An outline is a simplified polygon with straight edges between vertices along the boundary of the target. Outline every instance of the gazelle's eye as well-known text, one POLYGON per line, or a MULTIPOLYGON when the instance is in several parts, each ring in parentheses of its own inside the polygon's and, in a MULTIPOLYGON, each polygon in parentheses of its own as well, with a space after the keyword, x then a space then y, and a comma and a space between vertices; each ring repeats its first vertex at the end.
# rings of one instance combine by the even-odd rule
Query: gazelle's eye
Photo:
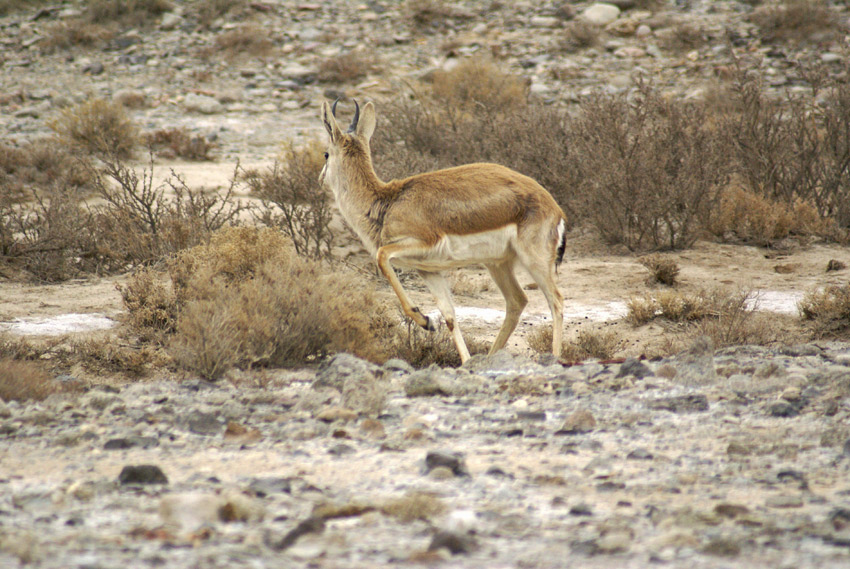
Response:
POLYGON ((325 152, 324 155, 325 160, 326 160, 330 157, 329 156, 328 152, 325 152))

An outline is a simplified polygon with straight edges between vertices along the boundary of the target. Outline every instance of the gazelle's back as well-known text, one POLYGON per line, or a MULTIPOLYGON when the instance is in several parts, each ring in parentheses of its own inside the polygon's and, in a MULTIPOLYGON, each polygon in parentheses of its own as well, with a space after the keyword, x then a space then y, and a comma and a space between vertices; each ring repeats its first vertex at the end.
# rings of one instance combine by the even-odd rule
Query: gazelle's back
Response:
POLYGON ((522 226, 526 221, 537 220, 543 213, 561 210, 549 193, 534 180, 504 166, 486 163, 476 163, 427 173, 389 182, 394 195, 385 212, 383 222, 382 241, 391 242, 397 237, 414 233, 432 244, 445 234, 462 235, 485 232, 511 225, 522 226))

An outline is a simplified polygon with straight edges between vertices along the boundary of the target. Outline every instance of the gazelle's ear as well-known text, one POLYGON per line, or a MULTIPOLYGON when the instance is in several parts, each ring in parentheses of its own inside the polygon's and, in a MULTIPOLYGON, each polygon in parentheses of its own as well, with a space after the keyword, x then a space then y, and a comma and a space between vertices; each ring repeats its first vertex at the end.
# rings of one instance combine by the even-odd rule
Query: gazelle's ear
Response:
POLYGON ((322 101, 321 118, 325 128, 329 135, 332 143, 335 143, 341 137, 341 130, 332 112, 330 105, 327 101, 322 101))
POLYGON ((372 102, 367 102, 362 109, 360 117, 356 127, 355 133, 368 141, 371 137, 376 127, 376 113, 375 108, 372 102))

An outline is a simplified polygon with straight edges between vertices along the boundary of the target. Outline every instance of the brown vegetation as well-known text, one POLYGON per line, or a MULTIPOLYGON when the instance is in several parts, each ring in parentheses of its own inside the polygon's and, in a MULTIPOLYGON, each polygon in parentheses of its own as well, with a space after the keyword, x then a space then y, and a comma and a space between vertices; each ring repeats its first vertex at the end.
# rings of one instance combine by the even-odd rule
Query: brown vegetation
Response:
POLYGON ((19 361, 8 359, 0 359, 0 400, 7 401, 27 401, 34 400, 39 401, 44 399, 51 394, 59 391, 59 385, 49 377, 42 365, 31 361, 19 361))
POLYGON ((679 268, 674 259, 667 256, 659 254, 652 254, 641 257, 637 260, 650 271, 650 283, 656 283, 668 286, 675 286, 679 272, 679 268))
POLYGON ((838 16, 831 11, 827 0, 779 0, 757 8, 750 16, 750 20, 758 26, 765 41, 778 43, 789 42, 801 42, 813 39, 816 35, 822 38, 827 35, 835 34, 841 27, 838 16))
POLYGON ((812 322, 815 334, 821 337, 845 337, 850 329, 850 283, 842 286, 830 286, 808 292, 799 304, 799 312, 804 319, 812 322))
POLYGON ((375 57, 364 51, 349 51, 324 60, 320 63, 318 75, 318 80, 329 83, 338 84, 355 82, 364 78, 375 69, 376 65, 375 57))
POLYGON ((216 146, 210 142, 202 135, 192 135, 185 127, 161 129, 147 133, 142 136, 143 143, 162 157, 172 159, 176 157, 196 161, 205 161, 212 160, 211 152, 216 146))
MULTIPOLYGON (((622 342, 616 333, 612 331, 588 330, 582 330, 577 333, 575 339, 564 342, 561 355, 562 361, 575 362, 591 359, 607 360, 613 358, 622 347, 622 342)), ((552 344, 552 326, 541 326, 532 331, 527 338, 528 346, 538 353, 550 353, 552 344)))
POLYGON ((83 103, 61 110, 58 117, 48 124, 64 144, 96 156, 110 156, 120 159, 130 158, 138 141, 138 128, 128 116, 122 105, 97 98, 93 98, 83 103))

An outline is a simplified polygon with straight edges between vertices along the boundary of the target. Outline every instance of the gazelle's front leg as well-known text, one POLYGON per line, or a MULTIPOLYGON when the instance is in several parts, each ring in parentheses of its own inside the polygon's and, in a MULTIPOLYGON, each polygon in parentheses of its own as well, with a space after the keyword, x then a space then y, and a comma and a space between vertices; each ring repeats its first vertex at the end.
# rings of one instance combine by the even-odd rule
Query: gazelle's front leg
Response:
POLYGON ((403 288, 390 263, 391 258, 395 256, 402 256, 406 252, 412 253, 418 248, 414 246, 401 244, 391 244, 379 248, 376 255, 377 264, 382 273, 389 282, 400 301, 404 314, 411 319, 418 325, 430 331, 435 331, 435 327, 428 317, 422 314, 418 307, 413 306, 406 292, 403 288))
POLYGON ((455 313, 449 284, 447 279, 442 273, 436 272, 420 271, 419 272, 429 289, 436 299, 437 306, 444 318, 447 326, 452 335, 453 340, 461 358, 461 362, 464 362, 471 356, 462 335, 459 327, 456 322, 455 313))

